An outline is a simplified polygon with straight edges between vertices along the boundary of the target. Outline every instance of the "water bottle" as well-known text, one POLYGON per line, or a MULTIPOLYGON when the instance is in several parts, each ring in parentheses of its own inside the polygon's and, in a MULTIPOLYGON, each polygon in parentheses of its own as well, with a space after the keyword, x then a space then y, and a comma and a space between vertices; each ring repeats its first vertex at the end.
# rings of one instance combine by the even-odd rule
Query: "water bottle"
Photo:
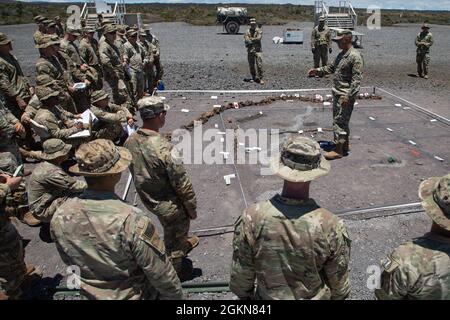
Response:
POLYGON ((159 80, 157 84, 157 87, 158 91, 162 91, 166 89, 165 88, 164 84, 162 80, 159 80))

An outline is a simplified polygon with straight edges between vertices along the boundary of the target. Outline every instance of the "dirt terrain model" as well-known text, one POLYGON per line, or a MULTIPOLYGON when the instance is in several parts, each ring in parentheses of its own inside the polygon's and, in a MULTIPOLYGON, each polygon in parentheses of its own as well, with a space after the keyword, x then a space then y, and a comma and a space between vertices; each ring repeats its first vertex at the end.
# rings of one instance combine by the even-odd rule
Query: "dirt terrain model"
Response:
POLYGON ((239 7, 218 7, 217 12, 217 22, 223 24, 224 28, 228 34, 237 34, 239 31, 240 25, 244 24, 248 24, 251 17, 247 13, 247 8, 239 7))

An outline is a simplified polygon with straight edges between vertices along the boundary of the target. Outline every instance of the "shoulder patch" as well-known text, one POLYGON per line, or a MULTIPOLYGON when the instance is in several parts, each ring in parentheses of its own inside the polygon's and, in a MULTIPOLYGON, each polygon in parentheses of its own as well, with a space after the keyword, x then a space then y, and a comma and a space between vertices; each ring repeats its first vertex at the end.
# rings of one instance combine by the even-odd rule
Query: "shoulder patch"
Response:
POLYGON ((395 260, 394 260, 390 257, 389 256, 387 257, 381 261, 382 266, 385 272, 390 273, 391 273, 400 266, 399 265, 395 260))
POLYGON ((165 253, 165 249, 164 244, 162 240, 157 233, 154 226, 153 225, 150 220, 147 220, 142 230, 140 237, 141 239, 157 251, 159 254, 164 255, 165 253))

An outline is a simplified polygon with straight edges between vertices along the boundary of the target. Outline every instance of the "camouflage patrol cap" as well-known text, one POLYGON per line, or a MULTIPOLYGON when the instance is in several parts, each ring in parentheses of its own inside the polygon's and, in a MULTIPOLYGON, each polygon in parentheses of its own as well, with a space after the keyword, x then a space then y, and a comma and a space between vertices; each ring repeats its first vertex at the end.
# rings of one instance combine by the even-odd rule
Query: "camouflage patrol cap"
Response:
POLYGON ((70 167, 69 171, 77 175, 92 177, 99 177, 119 173, 127 169, 131 162, 132 156, 130 152, 125 148, 115 146, 112 141, 104 139, 98 139, 82 145, 81 145, 76 152, 77 165, 70 167))
POLYGON ((335 36, 332 40, 334 41, 338 41, 345 37, 346 36, 350 36, 351 38, 353 34, 352 34, 351 30, 339 30, 338 32, 337 30, 336 38, 335 36))
POLYGON ((140 113, 140 115, 143 120, 155 118, 159 113, 166 111, 170 109, 169 105, 165 104, 163 99, 161 97, 153 96, 149 96, 143 98, 138 101, 138 109, 140 113))
POLYGON ((445 230, 450 231, 450 174, 442 177, 432 177, 422 182, 419 187, 419 196, 422 201, 422 205, 429 217, 438 225, 445 230))
POLYGON ((45 35, 38 39, 36 44, 35 47, 36 48, 40 49, 49 47, 56 44, 59 44, 59 38, 55 35, 45 35))
POLYGON ((117 27, 112 24, 106 24, 105 26, 104 24, 103 30, 105 34, 117 32, 117 27))
POLYGON ((41 15, 38 15, 33 18, 36 23, 42 20, 42 18, 46 19, 41 15))
POLYGON ((127 30, 126 28, 128 27, 124 25, 118 25, 117 28, 117 32, 118 34, 123 36, 124 35, 126 34, 127 30))
POLYGON ((144 32, 148 32, 146 31, 150 32, 151 30, 151 28, 149 24, 144 24, 143 27, 144 32))
POLYGON ((96 90, 98 91, 94 91, 91 95, 91 103, 93 104, 104 99, 108 99, 109 97, 109 96, 105 91, 101 90, 96 90))
POLYGON ((80 36, 81 34, 81 33, 80 29, 76 28, 67 28, 66 33, 70 34, 74 36, 80 36))
POLYGON ((282 145, 280 154, 272 157, 270 164, 272 171, 277 175, 285 180, 292 182, 306 182, 314 180, 329 173, 330 169, 330 163, 322 156, 319 144, 315 141, 309 138, 298 135, 291 135, 282 145))
POLYGON ((60 16, 55 16, 54 19, 56 21, 60 21, 61 20, 60 16))
POLYGON ((94 33, 96 30, 92 27, 87 27, 83 28, 83 34, 94 33))
POLYGON ((12 41, 11 39, 7 37, 7 35, 1 32, 0 33, 0 45, 4 45, 8 44, 12 41))
POLYGON ((131 29, 127 31, 126 34, 127 37, 133 37, 134 35, 138 35, 138 31, 133 29, 131 29))
POLYGON ((47 25, 48 28, 55 27, 56 27, 57 23, 56 25, 56 22, 53 21, 51 22, 47 25))
POLYGON ((139 32, 139 36, 145 37, 146 35, 147 37, 147 33, 143 30, 140 30, 139 32))
POLYGON ((41 158, 44 160, 53 160, 59 157, 65 156, 65 155, 69 154, 70 151, 72 147, 72 145, 64 143, 62 140, 54 138, 45 141, 42 146, 43 146, 43 150, 41 153, 41 158))
POLYGON ((46 19, 41 22, 46 26, 47 26, 51 23, 53 22, 53 21, 49 19, 46 19))
POLYGON ((255 18, 251 18, 249 21, 250 24, 256 24, 256 19, 255 18))
POLYGON ((55 90, 52 89, 54 88, 50 88, 47 86, 38 86, 37 88, 36 86, 35 92, 38 98, 41 102, 49 99, 52 97, 57 97, 59 94, 59 92, 55 90))
POLYGON ((423 23, 422 27, 420 28, 425 29, 430 29, 431 28, 429 24, 427 23, 423 23))
POLYGON ((321 22, 325 22, 325 17, 324 16, 320 16, 318 21, 321 22))

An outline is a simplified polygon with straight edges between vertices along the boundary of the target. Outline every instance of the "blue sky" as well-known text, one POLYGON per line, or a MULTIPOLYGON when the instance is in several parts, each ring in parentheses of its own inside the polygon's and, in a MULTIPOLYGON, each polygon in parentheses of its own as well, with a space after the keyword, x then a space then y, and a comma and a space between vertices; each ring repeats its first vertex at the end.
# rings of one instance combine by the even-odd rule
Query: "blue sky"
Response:
MULTIPOLYGON (((431 1, 417 0, 355 0, 351 1, 354 6, 360 8, 366 8, 370 5, 376 5, 385 9, 400 9, 423 10, 450 10, 450 0, 431 1)), ((290 3, 295 4, 310 5, 314 4, 314 0, 306 0, 302 1, 294 0, 240 0, 223 0, 219 1, 209 0, 164 0, 160 1, 150 0, 124 0, 128 3, 141 3, 150 2, 173 3, 189 3, 193 2, 198 3, 264 3, 290 3)), ((338 5, 339 1, 337 0, 330 0, 325 2, 329 5, 338 5)), ((70 2, 70 0, 50 0, 47 2, 70 2)), ((114 2, 114 0, 109 0, 109 2, 114 2)), ((71 0, 74 1, 78 0, 71 0)))

